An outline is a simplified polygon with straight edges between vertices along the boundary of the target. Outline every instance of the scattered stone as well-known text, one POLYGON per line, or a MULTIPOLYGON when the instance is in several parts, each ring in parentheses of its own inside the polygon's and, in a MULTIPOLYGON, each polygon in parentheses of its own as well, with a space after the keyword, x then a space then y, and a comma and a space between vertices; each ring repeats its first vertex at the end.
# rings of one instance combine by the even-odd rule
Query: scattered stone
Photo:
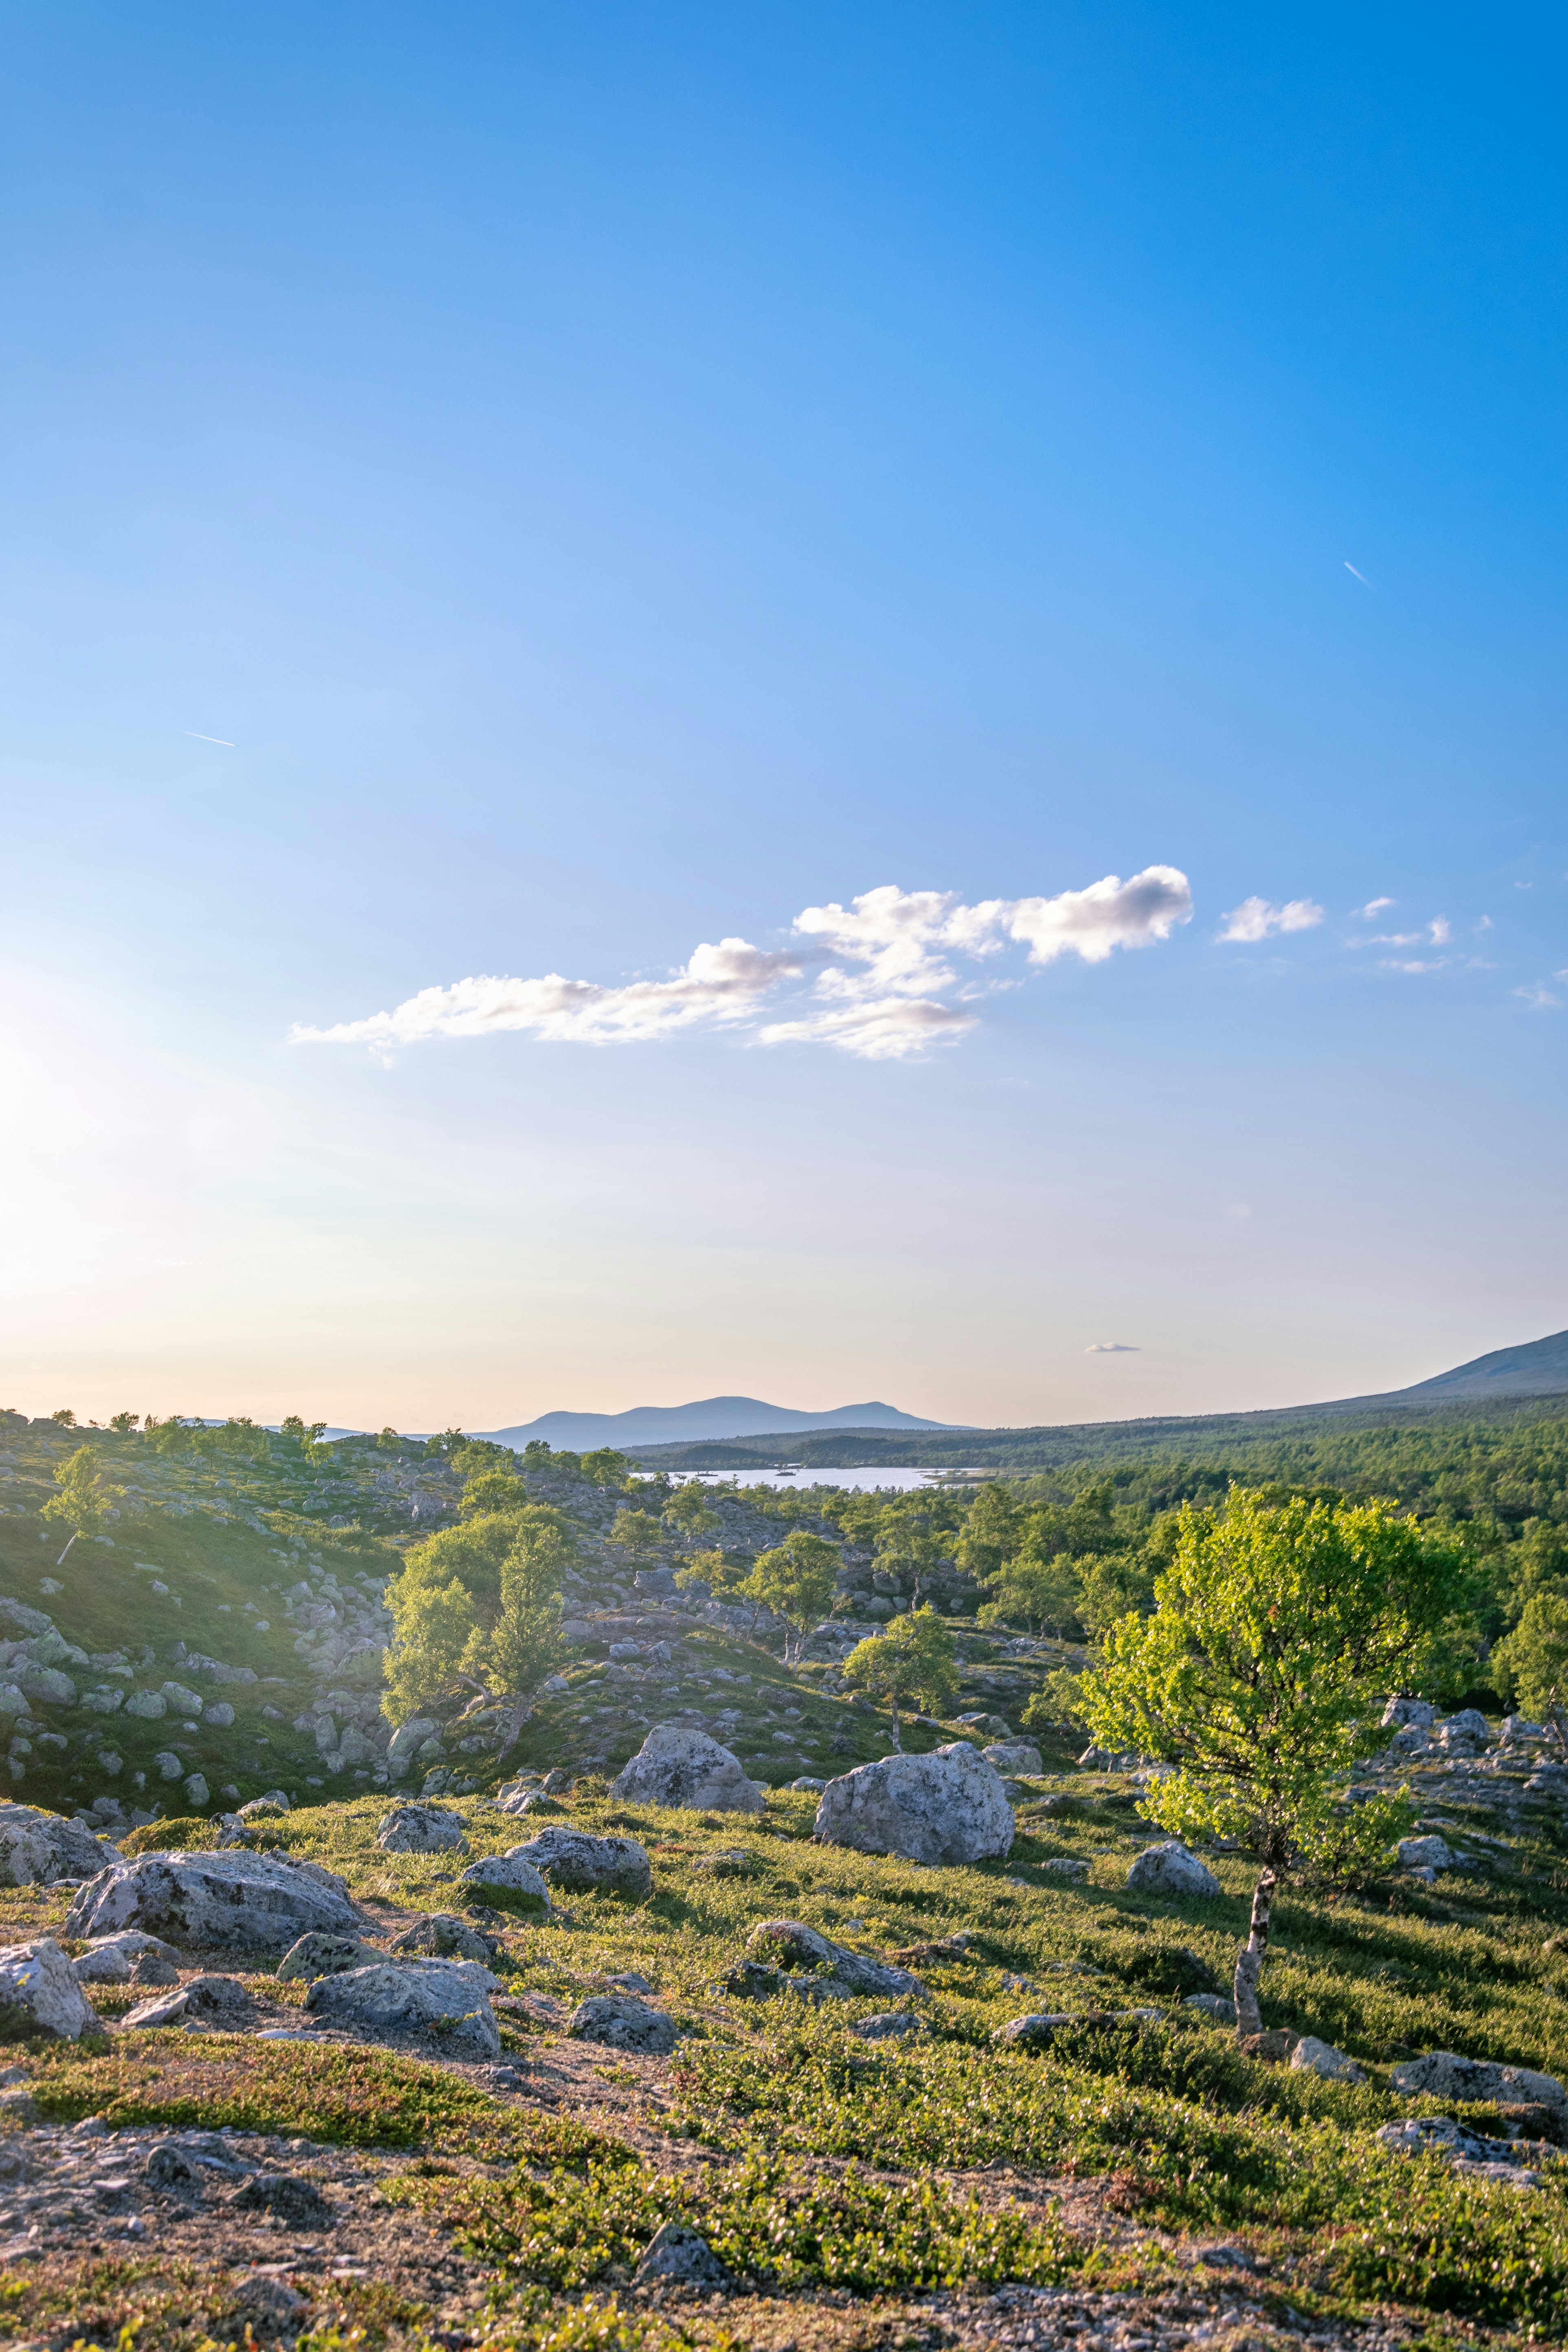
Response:
POLYGON ((668 2013, 627 1994, 590 1996, 574 2011, 566 2027, 568 2036, 643 2054, 666 2055, 674 2048, 679 2031, 668 2013))
POLYGON ((832 1940, 804 1923, 785 1918, 761 1922, 750 1934, 745 1948, 746 1959, 765 1968, 832 1977, 847 1991, 859 1994, 918 1994, 925 1990, 918 1978, 906 1969, 878 1962, 832 1940))
POLYGON ((165 2144, 153 2148, 146 2160, 145 2172, 150 2185, 155 2189, 186 2198, 199 2198, 211 2178, 187 2151, 174 2144, 165 2144))
POLYGON ((0 1949, 0 2020, 5 2020, 11 2031, 50 2035, 66 2041, 102 2032, 101 2022, 83 1993, 66 1955, 53 1937, 46 1937, 0 1949))
POLYGON ((147 2028, 180 2027, 226 2032, 245 2032, 256 2021, 256 2001, 246 1987, 236 1979, 219 1975, 201 1975, 139 2004, 121 2021, 126 2027, 147 2028))
POLYGON ((554 1885, 567 1892, 614 1894, 638 1900, 653 1892, 651 1862, 642 1845, 630 1838, 613 1836, 601 1837, 561 1828, 547 1828, 525 1844, 512 1850, 512 1857, 530 1864, 554 1885))
POLYGON ((1237 2012, 1233 2000, 1209 1993, 1195 1993, 1185 1998, 1182 2004, 1184 2008, 1196 2011, 1209 2018, 1216 2024, 1234 2028, 1237 2021, 1237 2012))
POLYGON ((1021 1741, 1003 1741, 988 1745, 981 1751, 985 1759, 1002 1774, 1014 1774, 1037 1778, 1044 1772, 1044 1765, 1038 1748, 1031 1743, 1021 1741))
POLYGON ((389 1813, 380 1824, 376 1843, 383 1852, 423 1853, 470 1851, 460 1817, 436 1807, 405 1804, 389 1813))
POLYGON ((1373 2137, 1392 2152, 1413 2156, 1430 2153, 1448 2162, 1456 2170, 1502 2181, 1510 2187, 1531 2188, 1542 2185, 1542 2175, 1527 2167, 1528 2145, 1494 2138, 1473 2131, 1447 2116, 1404 2119, 1379 2126, 1373 2137))
POLYGON ((638 1753, 630 1759, 612 1786, 612 1795, 620 1801, 692 1810, 758 1812, 764 1802, 734 1754, 704 1733, 664 1725, 650 1731, 638 1753))
POLYGON ((712 2290, 732 2284, 731 2274, 696 2229, 678 2221, 668 2221, 661 2226, 634 2269, 634 2284, 679 2283, 712 2290))
POLYGON ((1048 2048, 1059 2029, 1082 2021, 1067 2013, 1033 2013, 1019 2017, 997 2029, 991 2039, 1004 2046, 1031 2048, 1048 2048))
POLYGON ((899 2038, 924 2031, 923 2022, 915 2013, 908 2011, 879 2012, 848 2024, 847 2031, 855 2037, 869 2041, 899 2038))
POLYGON ((1429 1730, 1436 1719, 1436 1708, 1429 1703, 1413 1698, 1391 1697, 1386 1704, 1381 1721, 1384 1727, 1394 1728, 1414 1726, 1429 1730))
POLYGON ((1299 2038, 1287 2029, 1272 2029, 1241 2037, 1237 2044, 1242 2053, 1265 2063, 1284 2063, 1290 2058, 1299 2038))
POLYGON ((275 1971, 278 1981, 308 1981, 384 1961, 384 1953, 355 1936, 314 1930, 300 1938, 288 1951, 275 1971))
POLYGON ((227 2200, 229 2210, 240 2212, 266 2212, 288 2229, 324 2231, 334 2227, 335 2216, 331 2205, 314 2184, 294 2174, 260 2174, 248 2180, 227 2200))
POLYGON ((1436 2097, 1468 2102, 1534 2103, 1559 2110, 1568 2106, 1568 2093, 1556 2078, 1531 2070, 1465 2058, 1453 2053, 1436 2052, 1394 2065, 1390 2076, 1391 2087, 1400 2094, 1424 2093, 1436 2097))
POLYGON ((1360 2083, 1365 2079, 1363 2070, 1344 2053, 1314 2036, 1307 2035, 1298 2041, 1290 2053, 1289 2063, 1292 2071, 1310 2071, 1323 2079, 1360 2083))
POLYGON ((1075 1857, 1060 1856, 1047 1859, 1043 1865, 1045 1869, 1064 1878, 1076 1879, 1088 1878, 1090 1865, 1087 1860, 1075 1857))
POLYGON ((1148 1847, 1134 1860, 1125 1882, 1128 1890, 1208 1900, 1224 1893, 1220 1882, 1181 1840, 1171 1839, 1148 1847))
POLYGON ((132 1958, 128 1981, 134 1986, 161 1986, 178 1983, 180 1971, 174 1962, 164 1958, 159 1951, 144 1950, 132 1958))
POLYGON ((117 1850, 76 1821, 47 1811, 13 1802, 0 1803, 0 1885, 52 1885, 63 1878, 83 1879, 95 1876, 118 1857, 117 1850))
POLYGON ((138 1690, 131 1694, 124 1702, 125 1715, 135 1717, 156 1720, 164 1717, 168 1711, 168 1703, 160 1691, 138 1690))
POLYGON ((957 1864, 1005 1855, 1011 1850, 1015 1831, 1013 1813, 995 1769, 967 1742, 957 1742, 923 1756, 895 1755, 858 1768, 827 1784, 817 1808, 814 1832, 818 1841, 866 1852, 892 1853, 926 1864, 957 1864))
POLYGON ((808 1775, 804 1775, 796 1778, 788 1784, 793 1791, 821 1793, 828 1784, 823 1778, 808 1775))
POLYGON ((100 1939, 70 1965, 79 1983, 123 1984, 132 1982, 134 1964, 149 1954, 170 1965, 179 1958, 173 1948, 160 1939, 137 1931, 129 1931, 100 1939))
POLYGON ((237 1818, 244 1822, 258 1821, 287 1812, 290 1808, 290 1799, 282 1790, 273 1790, 239 1806, 237 1818))
POLYGON ((304 2003, 308 2012, 361 2035, 415 2034, 433 2038, 445 2056, 468 2061, 495 2061, 502 2051, 489 1994, 499 1987, 489 1970, 464 1960, 424 1958, 410 1956, 320 1979, 311 1984, 304 2003))
POLYGON ((252 2333, 279 2334, 296 2333, 309 2308, 306 2299, 281 2279, 262 2273, 243 2281, 235 2291, 230 2304, 234 2316, 247 2325, 252 2333))
POLYGON ((204 1950, 285 1950, 311 1930, 357 1935, 363 1924, 342 1879, 318 1865, 277 1853, 236 1850, 150 1853, 114 1864, 84 1885, 73 1900, 67 1920, 67 1933, 89 1939, 133 1926, 183 1947, 204 1950))
POLYGON ((531 1862, 522 1858, 527 1849, 517 1848, 501 1854, 482 1857, 461 1874, 460 1885, 473 1888, 489 1905, 544 1918, 550 1916, 552 1907, 550 1894, 543 1876, 531 1862))
POLYGON ((498 1956, 494 1943, 456 1915, 436 1914, 425 1916, 395 1939, 389 1948, 395 1953, 417 1953, 436 1957, 455 1957, 489 1967, 498 1956))
POLYGON ((1422 1870, 1436 1871, 1454 1867, 1457 1858, 1444 1838, 1436 1833, 1403 1840, 1398 1843, 1397 1855, 1400 1867, 1410 1871, 1422 1870))

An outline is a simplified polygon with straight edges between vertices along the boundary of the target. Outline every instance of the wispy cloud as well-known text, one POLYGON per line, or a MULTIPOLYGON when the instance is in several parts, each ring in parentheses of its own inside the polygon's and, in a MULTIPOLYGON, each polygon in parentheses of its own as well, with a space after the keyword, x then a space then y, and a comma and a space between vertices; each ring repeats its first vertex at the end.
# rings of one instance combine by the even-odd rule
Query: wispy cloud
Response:
POLYGON ((1218 936, 1221 942, 1256 943, 1276 933, 1294 932, 1321 924, 1325 910, 1310 899, 1296 899, 1279 906, 1259 897, 1250 897, 1223 918, 1226 927, 1218 936))
POLYGON ((1091 1354, 1108 1354, 1142 1351, 1141 1348, 1134 1344, 1113 1341, 1101 1341, 1090 1345, 1084 1352, 1091 1354))
POLYGON ((1372 584, 1352 562, 1352 564, 1347 558, 1344 562, 1344 568, 1365 585, 1371 588, 1372 584))
POLYGON ((1356 919, 1371 919, 1384 909, 1396 903, 1393 898, 1385 896, 1373 898, 1355 912, 1356 919))
POLYGON ((1090 963, 1103 962, 1114 950, 1161 942, 1193 914, 1188 877, 1173 867, 1157 865, 1124 881, 1112 875, 1081 890, 966 906, 952 893, 909 892, 886 885, 850 901, 805 908, 793 925, 798 946, 768 951, 735 936, 700 946, 670 977, 611 986, 550 974, 539 978, 473 977, 421 991, 390 1011, 328 1026, 295 1024, 289 1043, 363 1045, 382 1052, 426 1040, 521 1031, 548 1042, 647 1042, 700 1027, 749 1027, 762 1044, 818 1043, 868 1059, 901 1058, 970 1030, 978 1016, 942 998, 982 992, 956 966, 994 956, 1009 941, 1026 946, 1029 963, 1043 966, 1069 952, 1090 963), (765 999, 815 973, 786 1017, 758 1025, 765 999))
POLYGON ((1412 974, 1426 974, 1445 969, 1448 960, 1445 958, 1427 960, 1379 959, 1379 969, 1412 974))
POLYGON ((235 744, 226 739, 218 739, 192 730, 181 730, 182 733, 191 740, 195 740, 217 745, 223 748, 236 748, 235 744))
POLYGON ((1428 927, 1428 933, 1431 942, 1436 945, 1447 944, 1451 938, 1450 925, 1447 918, 1439 918, 1431 921, 1428 927))
POLYGON ((1561 1008, 1563 1000, 1542 982, 1517 987, 1512 992, 1534 1011, 1542 1011, 1561 1008))

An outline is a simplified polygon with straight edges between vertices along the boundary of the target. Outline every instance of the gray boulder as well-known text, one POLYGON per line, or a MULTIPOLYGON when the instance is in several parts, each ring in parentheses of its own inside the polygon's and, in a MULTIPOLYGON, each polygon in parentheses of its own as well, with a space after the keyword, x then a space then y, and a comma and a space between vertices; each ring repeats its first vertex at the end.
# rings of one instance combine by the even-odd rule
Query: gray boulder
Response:
POLYGON ((1237 2022, 1237 2013, 1234 2000, 1223 1996, 1205 1992, 1187 1996, 1181 2005, 1211 2019, 1215 2024, 1234 2028, 1237 2022))
POLYGON ((1004 2047, 1048 2048, 1059 2030, 1076 2022, 1069 2013, 1033 2013, 1021 2016, 995 2030, 991 2039, 1004 2047))
POLYGON ((602 1837, 563 1828, 549 1827, 512 1852, 513 1858, 529 1863, 555 1886, 566 1892, 613 1893, 637 1899, 651 1894, 653 1885, 651 1864, 644 1848, 633 1839, 615 1836, 602 1837))
POLYGON ((661 1725, 649 1731, 641 1749, 629 1760, 613 1785, 612 1795, 620 1801, 695 1810, 760 1812, 765 1803, 734 1754, 701 1732, 661 1725))
POLYGON ((163 1719, 168 1714, 168 1704, 162 1693, 149 1690, 139 1690, 131 1694, 125 1702, 124 1712, 131 1717, 153 1720, 163 1719))
POLYGON ((125 1984, 131 1982, 135 1963, 148 1954, 173 1965, 179 1958, 174 1948, 158 1938, 137 1931, 131 1931, 100 1939, 70 1965, 79 1984, 125 1984))
POLYGON ((182 1947, 212 1951, 283 1951, 311 1931, 358 1935, 363 1924, 343 1881, 318 1865, 243 1848, 202 1852, 147 1853, 102 1871, 78 1893, 68 1914, 67 1933, 89 1939, 135 1927, 182 1947))
POLYGON ((1436 1719, 1436 1708, 1429 1703, 1407 1697, 1391 1697, 1386 1704, 1381 1721, 1384 1728, 1395 1728, 1413 1726, 1430 1730, 1436 1719))
POLYGON ((97 1876, 108 1863, 120 1859, 116 1849, 75 1821, 52 1812, 13 1802, 0 1803, 0 1885, 51 1885, 62 1877, 81 1878, 97 1876))
POLYGON ((896 1755, 862 1766, 827 1783, 816 1813, 815 1834, 818 1841, 865 1852, 891 1853, 925 1864, 960 1864, 1007 1854, 1015 1834, 1014 1815, 997 1772, 972 1745, 958 1741, 923 1756, 896 1755))
POLYGON ((850 2035, 868 2041, 900 2038, 924 2031, 922 2021, 911 2011, 879 2012, 850 2023, 846 2029, 850 2035))
POLYGON ((12 2021, 13 2029, 71 2041, 102 2030, 100 2021, 83 1993, 66 1954, 52 1937, 41 1937, 31 1942, 0 1948, 0 2015, 12 2021))
POLYGON ((568 2036, 621 2050, 656 2055, 668 2054, 679 2038, 679 2030, 669 2015, 628 1994, 590 1996, 574 2013, 567 2025, 568 2036))
POLYGON ((38 1704, 75 1706, 77 1699, 77 1685, 69 1676, 58 1669, 18 1660, 12 1669, 15 1680, 29 1701, 38 1704))
POLYGON ((296 1941, 279 1964, 274 1975, 279 1981, 312 1981, 318 1978, 383 1962, 386 1955, 357 1936, 313 1931, 296 1941))
POLYGON ((144 2028, 179 2027, 197 2031, 244 2032, 255 2022, 256 2002, 247 1988, 233 1978, 217 1975, 203 1975, 187 1979, 183 1985, 157 1994, 135 2006, 121 2021, 125 2027, 144 2028))
POLYGON ((1220 1882, 1181 1841, 1173 1838, 1146 1848, 1132 1864, 1125 1882, 1129 1891, 1208 1899, 1224 1893, 1220 1882))
POLYGON ((497 1955, 487 1938, 455 1914, 428 1915, 394 1939, 389 1948, 394 1953, 417 1953, 434 1957, 454 1957, 489 1966, 497 1955))
POLYGON ((387 1757, 389 1770, 393 1778, 400 1778, 408 1770, 416 1753, 423 1745, 440 1732, 442 1726, 436 1718, 415 1717, 395 1729, 388 1745, 387 1757))
POLYGON ((311 2014, 362 2036, 417 2035, 436 2041, 444 2055, 466 2061, 493 2061, 500 2056, 500 2040, 489 1997, 499 1984, 487 1969, 463 1960, 405 1958, 322 1978, 311 1984, 304 2006, 311 2014))
POLYGON ((634 2270, 634 2284, 676 2283, 713 2289, 732 2284, 731 2273, 702 2236, 691 2225, 677 2221, 668 2221, 660 2227, 634 2270))
POLYGON ((1002 1775, 1012 1774, 1037 1777, 1045 1770, 1038 1747, 1025 1741, 993 1742, 983 1749, 983 1755, 1002 1775))
POLYGON ((1395 2065, 1390 2076, 1392 2089, 1402 2094, 1424 2093, 1434 2097, 1467 2102, 1499 2102, 1506 2104, 1535 2104, 1559 2108, 1568 2105, 1568 2093, 1556 2078, 1531 2070, 1467 2058, 1452 2053, 1437 2052, 1395 2065))
POLYGON ((461 1818, 435 1807, 404 1804, 386 1815, 378 1828, 377 1845, 384 1852, 419 1853, 469 1851, 461 1818))
POLYGON ((880 1963, 833 1941, 804 1923, 784 1918, 761 1922, 749 1936, 744 1952, 748 1960, 764 1967, 834 1978, 848 1993, 905 1996, 924 1991, 920 1979, 908 1970, 880 1963))
POLYGON ((1479 1746, 1490 1743, 1491 1735, 1486 1717, 1479 1709, 1470 1708, 1458 1711, 1436 1727, 1449 1740, 1463 1739, 1473 1741, 1479 1746))
POLYGON ((1066 1879, 1084 1879, 1089 1875, 1090 1865, 1088 1860, 1080 1857, 1058 1856, 1047 1859, 1043 1865, 1045 1869, 1066 1879))
POLYGON ((1397 1857, 1400 1867, 1410 1870, 1440 1870, 1454 1867, 1457 1858, 1444 1838, 1436 1833, 1406 1839, 1400 1842, 1397 1848, 1397 1857))
POLYGON ((526 1849, 517 1848, 504 1853, 482 1857, 462 1873, 459 1884, 469 1888, 493 1907, 526 1912, 541 1917, 549 1916, 552 1908, 549 1889, 539 1869, 524 1857, 526 1849))
POLYGON ((1363 2070, 1345 2054, 1314 2036, 1308 2035, 1296 2042, 1288 2064, 1294 2071, 1310 2071, 1324 2079, 1359 2083, 1365 2079, 1363 2070))

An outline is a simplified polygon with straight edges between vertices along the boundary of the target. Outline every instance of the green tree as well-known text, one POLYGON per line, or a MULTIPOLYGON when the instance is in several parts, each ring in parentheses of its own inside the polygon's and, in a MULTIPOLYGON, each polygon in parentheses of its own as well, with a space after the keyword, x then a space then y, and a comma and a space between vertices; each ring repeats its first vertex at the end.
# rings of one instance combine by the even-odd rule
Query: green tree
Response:
POLYGON ((604 1488, 616 1490, 625 1489, 634 1466, 630 1458, 610 1447, 604 1447, 583 1454, 580 1458, 581 1474, 592 1483, 604 1488))
POLYGON ((923 1514, 895 1510, 886 1515, 879 1536, 877 1565, 883 1572, 897 1578, 911 1593, 911 1605, 918 1606, 922 1587, 929 1581, 944 1554, 944 1538, 923 1514))
POLYGON ((82 1445, 54 1471, 58 1492, 42 1505, 42 1517, 72 1531, 56 1564, 61 1566, 78 1537, 93 1535, 100 1529, 112 1508, 123 1498, 123 1490, 102 1478, 92 1445, 82 1445))
POLYGON ((1152 1616, 1130 1612, 1109 1631, 1100 1669, 1082 1679, 1083 1712, 1097 1745, 1164 1759, 1178 1769, 1153 1787, 1140 1810, 1171 1832, 1241 1837, 1261 1863, 1250 1937, 1237 1964, 1236 1998, 1240 2032, 1260 2030, 1257 1991, 1278 1875, 1319 1871, 1343 1877, 1375 1867, 1407 1809, 1389 1799, 1347 1808, 1339 1801, 1351 1767, 1382 1742, 1373 1697, 1398 1686, 1419 1664, 1444 1615, 1457 1571, 1452 1554, 1425 1542, 1415 1526, 1380 1502, 1359 1507, 1295 1499, 1270 1510, 1256 1495, 1234 1486, 1223 1509, 1184 1509, 1173 1565, 1157 1580, 1152 1616))
POLYGON ((458 1507, 459 1517, 466 1519, 484 1514, 517 1512, 530 1507, 527 1486, 511 1470, 502 1467, 485 1467, 467 1479, 458 1507))
POLYGON ((959 1683, 952 1637, 943 1622, 929 1605, 893 1620, 884 1633, 863 1639, 849 1654, 842 1672, 847 1685, 885 1699, 891 1708, 894 1746, 901 1751, 900 1710, 913 1705, 931 1714, 950 1710, 957 1696, 959 1683))
POLYGON ((1554 1590, 1538 1590, 1527 1600, 1515 1630, 1495 1646, 1489 1663, 1493 1685, 1526 1716, 1537 1719, 1555 1715, 1568 1696, 1568 1597, 1554 1590))
POLYGON ((795 1633, 796 1658, 806 1632, 816 1623, 832 1602, 840 1562, 837 1548, 825 1539, 795 1528, 782 1545, 757 1554, 750 1577, 737 1588, 740 1597, 754 1601, 752 1633, 763 1607, 781 1618, 795 1633))
POLYGON ((74 1428, 77 1424, 77 1416, 72 1409, 68 1407, 56 1410, 50 1416, 51 1420, 64 1428, 74 1428))
POLYGON ((981 1625, 1017 1625, 1034 1633, 1048 1633, 1057 1636, 1077 1615, 1081 1586, 1074 1564, 1066 1552, 1046 1561, 1024 1553, 1008 1562, 991 1580, 991 1597, 977 1612, 981 1625))
POLYGON ((623 1507, 617 1511, 609 1538, 612 1543, 627 1552, 635 1561, 646 1559, 657 1549, 662 1539, 659 1522, 642 1511, 623 1507))
POLYGON ((720 1525, 720 1516, 710 1507, 705 1488, 700 1481, 693 1479, 679 1487, 666 1507, 664 1517, 667 1524, 689 1539, 710 1533, 720 1525))
POLYGON ((130 1412, 121 1412, 110 1417, 108 1426, 110 1430, 122 1436, 127 1436, 135 1430, 140 1415, 130 1412))
POLYGON ((700 1583, 706 1583, 715 1596, 730 1599, 737 1594, 751 1572, 751 1561, 730 1557, 718 1549, 693 1554, 675 1573, 676 1586, 682 1591, 690 1590, 700 1583))
POLYGON ((396 1450, 402 1445, 403 1441, 398 1433, 389 1425, 384 1425, 374 1441, 380 1450, 396 1450))
POLYGON ((989 1583, 1020 1548, 1024 1517, 1009 1488, 998 1481, 983 1486, 974 1496, 956 1544, 954 1554, 958 1566, 979 1583, 989 1583))
POLYGON ((574 1556, 574 1544, 559 1512, 533 1504, 522 1512, 489 1514, 442 1531, 410 1550, 386 1597, 395 1632, 385 1654, 387 1693, 383 1710, 395 1723, 465 1688, 495 1696, 521 1697, 568 1653, 560 1627, 560 1584, 574 1556))
POLYGON ((544 1467, 551 1459, 552 1449, 547 1442, 535 1439, 528 1442, 522 1452, 522 1457, 525 1466, 537 1469, 544 1467))

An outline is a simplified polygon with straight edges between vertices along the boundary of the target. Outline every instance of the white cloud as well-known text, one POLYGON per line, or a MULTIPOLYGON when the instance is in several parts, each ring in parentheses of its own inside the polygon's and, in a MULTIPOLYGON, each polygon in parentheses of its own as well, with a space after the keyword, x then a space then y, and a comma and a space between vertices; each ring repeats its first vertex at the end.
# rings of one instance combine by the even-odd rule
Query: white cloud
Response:
POLYGON ((1450 926, 1447 919, 1440 918, 1433 919, 1428 927, 1430 939, 1433 944, 1441 945, 1447 944, 1451 937, 1450 926))
POLYGON ((1222 942, 1256 943, 1277 932, 1291 932, 1315 927, 1324 919, 1324 908, 1309 899, 1298 899, 1278 906, 1258 896, 1250 897, 1223 918, 1226 927, 1218 936, 1222 942))
POLYGON ((903 1057, 972 1029, 977 1016, 939 1000, 938 992, 981 992, 974 979, 961 984, 954 960, 992 957, 1010 940, 1026 947, 1030 963, 1042 966, 1070 951, 1091 964, 1104 961, 1116 948, 1139 948, 1165 939, 1193 914, 1190 885, 1180 870, 1160 865, 1123 881, 1112 875, 1078 892, 964 906, 954 894, 880 887, 851 901, 805 908, 793 925, 802 947, 769 952, 736 937, 700 946, 671 978, 609 987, 549 973, 539 980, 478 976, 421 991, 389 1012, 325 1027, 296 1024, 291 1044, 363 1044, 379 1052, 435 1037, 471 1037, 505 1030, 526 1032, 544 1041, 596 1044, 652 1041, 692 1027, 753 1025, 765 998, 816 966, 816 978, 798 1013, 754 1030, 760 1043, 816 1042, 870 1059, 903 1057))
POLYGON ((1514 989, 1513 993, 1525 1002, 1531 1010, 1539 1011, 1561 1008, 1563 1000, 1540 982, 1514 989))
POLYGON ((1103 1341, 1091 1344, 1084 1352, 1091 1354, 1107 1354, 1142 1351, 1141 1348, 1134 1344, 1113 1341, 1103 1341))
POLYGON ((1423 974, 1444 970, 1448 960, 1445 958, 1428 960, 1379 959, 1379 969, 1395 971, 1410 974, 1423 974))
POLYGON ((1356 912, 1356 919, 1370 919, 1387 908, 1396 903, 1393 898, 1384 896, 1374 898, 1367 903, 1356 912))

